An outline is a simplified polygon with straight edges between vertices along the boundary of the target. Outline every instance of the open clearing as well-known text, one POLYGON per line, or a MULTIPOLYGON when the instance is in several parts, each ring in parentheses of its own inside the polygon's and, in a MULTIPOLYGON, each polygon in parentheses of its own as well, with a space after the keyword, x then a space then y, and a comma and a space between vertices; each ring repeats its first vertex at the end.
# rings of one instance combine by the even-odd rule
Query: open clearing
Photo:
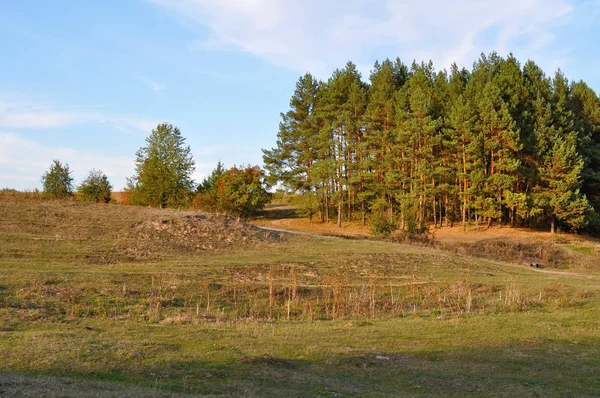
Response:
POLYGON ((465 256, 440 249, 369 240, 326 239, 264 231, 231 218, 181 211, 38 200, 4 193, 0 203, 0 395, 35 396, 252 396, 600 396, 600 270, 594 243, 571 238, 557 246, 573 254, 564 265, 539 271, 519 264, 465 256))

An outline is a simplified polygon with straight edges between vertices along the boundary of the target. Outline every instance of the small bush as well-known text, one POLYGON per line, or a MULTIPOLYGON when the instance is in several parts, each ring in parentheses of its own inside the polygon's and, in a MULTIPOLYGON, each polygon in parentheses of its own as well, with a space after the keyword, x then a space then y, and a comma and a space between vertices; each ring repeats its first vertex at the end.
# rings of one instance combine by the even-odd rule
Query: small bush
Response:
POLYGON ((392 241, 398 243, 404 243, 427 247, 432 246, 436 246, 437 242, 434 235, 428 231, 416 234, 410 234, 405 231, 398 231, 392 235, 391 238, 392 241))
POLYGON ((391 233, 398 229, 398 225, 394 220, 377 216, 379 217, 374 217, 371 221, 371 235, 378 237, 390 237, 391 233))
POLYGON ((271 194, 267 191, 268 187, 263 170, 257 166, 249 166, 238 168, 234 166, 230 169, 224 172, 217 181, 217 195, 219 207, 229 213, 238 217, 247 217, 255 213, 264 209, 265 205, 271 201, 271 194))
POLYGON ((99 170, 91 170, 86 178, 79 187, 78 191, 84 201, 107 203, 111 200, 112 185, 110 184, 106 175, 99 170))
POLYGON ((217 198, 210 192, 199 192, 194 198, 191 203, 190 207, 195 210, 207 212, 219 212, 219 206, 217 198))

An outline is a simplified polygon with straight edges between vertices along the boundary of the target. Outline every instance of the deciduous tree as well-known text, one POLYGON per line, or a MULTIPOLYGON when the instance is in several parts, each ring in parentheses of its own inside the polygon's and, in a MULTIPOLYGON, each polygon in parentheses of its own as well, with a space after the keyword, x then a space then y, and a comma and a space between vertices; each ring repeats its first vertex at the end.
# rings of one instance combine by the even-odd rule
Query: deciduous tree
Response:
POLYGON ((108 203, 111 199, 112 186, 109 181, 107 176, 102 171, 93 169, 84 180, 78 188, 81 198, 85 201, 108 203))
POLYGON ((72 172, 67 163, 63 164, 58 160, 54 160, 48 171, 44 173, 41 180, 44 192, 51 195, 56 198, 63 198, 73 195, 73 187, 74 179, 72 176, 72 172))
POLYGON ((191 154, 190 147, 185 145, 185 139, 178 128, 168 123, 162 123, 157 126, 146 139, 146 145, 136 152, 135 174, 129 181, 128 188, 133 194, 132 202, 161 208, 185 205, 189 202, 194 186, 192 175, 195 170, 195 163, 191 154))

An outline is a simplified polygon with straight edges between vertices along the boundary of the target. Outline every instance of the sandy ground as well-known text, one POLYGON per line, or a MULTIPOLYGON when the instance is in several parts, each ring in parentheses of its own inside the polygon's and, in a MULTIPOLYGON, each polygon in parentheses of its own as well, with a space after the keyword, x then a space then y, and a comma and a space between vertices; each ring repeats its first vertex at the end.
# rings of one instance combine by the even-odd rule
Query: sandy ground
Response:
MULTIPOLYGON (((565 243, 589 241, 589 238, 571 234, 552 235, 549 231, 544 231, 525 228, 514 228, 507 226, 492 225, 489 229, 483 224, 478 232, 474 225, 470 225, 465 232, 461 225, 456 225, 452 227, 441 227, 435 228, 431 224, 429 230, 438 241, 453 242, 474 243, 479 241, 493 239, 516 240, 561 240, 565 243)), ((334 220, 324 224, 316 220, 311 222, 306 218, 301 218, 294 215, 294 207, 286 204, 277 204, 267 207, 264 217, 253 221, 256 225, 279 229, 298 231, 316 234, 349 236, 354 237, 365 237, 371 235, 369 226, 364 227, 358 222, 343 222, 341 227, 337 226, 334 220)))

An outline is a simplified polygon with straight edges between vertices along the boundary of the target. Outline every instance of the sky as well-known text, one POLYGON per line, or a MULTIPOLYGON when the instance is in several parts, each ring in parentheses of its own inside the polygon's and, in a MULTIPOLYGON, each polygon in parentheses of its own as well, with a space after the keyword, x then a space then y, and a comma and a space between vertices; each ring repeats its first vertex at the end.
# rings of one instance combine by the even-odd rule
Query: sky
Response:
POLYGON ((167 122, 179 127, 196 161, 195 179, 199 182, 221 161, 228 167, 244 164, 262 164, 262 149, 275 146, 281 112, 287 112, 296 81, 306 71, 326 80, 336 68, 342 68, 349 59, 355 63, 367 81, 374 61, 399 57, 406 64, 432 59, 437 70, 447 68, 454 62, 469 69, 482 52, 512 53, 523 63, 531 58, 550 75, 560 68, 570 80, 585 80, 596 92, 600 92, 600 0, 344 0, 154 0, 22 0, 0 2, 0 187, 24 190, 41 189, 41 177, 55 158, 69 165, 77 182, 81 182, 91 169, 101 169, 119 191, 133 174, 136 151, 145 144, 145 138, 158 123, 167 122))

